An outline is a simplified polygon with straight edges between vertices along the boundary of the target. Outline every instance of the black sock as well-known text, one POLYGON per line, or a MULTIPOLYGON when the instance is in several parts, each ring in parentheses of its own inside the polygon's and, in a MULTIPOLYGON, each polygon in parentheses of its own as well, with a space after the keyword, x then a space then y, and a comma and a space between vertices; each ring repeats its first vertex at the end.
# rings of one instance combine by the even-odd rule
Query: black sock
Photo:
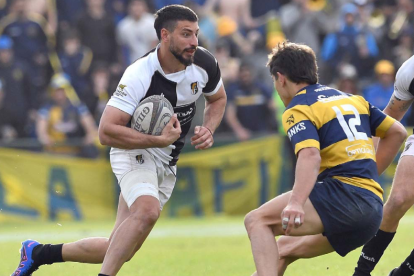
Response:
POLYGON ((98 276, 108 276, 110 275, 103 274, 99 273, 101 274, 98 274, 98 276))
POLYGON ((393 276, 410 276, 414 274, 414 249, 409 256, 406 259, 394 272, 393 276))
POLYGON ((36 246, 33 250, 33 260, 40 265, 57 263, 62 262, 64 262, 62 255, 62 250, 63 244, 54 245, 48 244, 42 245, 44 244, 41 244, 36 246))
POLYGON ((373 270, 383 254, 385 250, 394 237, 395 233, 385 232, 379 229, 376 235, 363 247, 357 266, 355 270, 354 276, 369 276, 372 271, 373 270))

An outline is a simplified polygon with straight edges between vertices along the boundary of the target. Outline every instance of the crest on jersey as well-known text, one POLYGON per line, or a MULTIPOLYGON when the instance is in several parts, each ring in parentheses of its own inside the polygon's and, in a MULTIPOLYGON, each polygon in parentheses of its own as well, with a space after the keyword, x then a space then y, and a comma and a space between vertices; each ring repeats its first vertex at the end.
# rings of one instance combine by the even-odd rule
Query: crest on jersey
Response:
POLYGON ((293 114, 289 116, 286 122, 287 123, 290 125, 294 123, 294 118, 293 114))
POLYGON ((142 164, 145 162, 143 158, 143 156, 144 155, 140 154, 136 156, 136 159, 137 163, 142 164))
POLYGON ((123 97, 128 95, 127 94, 124 90, 125 87, 127 87, 127 85, 119 84, 114 94, 117 96, 123 97))
POLYGON ((191 86, 192 94, 194 95, 198 93, 198 82, 193 82, 192 84, 191 82, 191 86))

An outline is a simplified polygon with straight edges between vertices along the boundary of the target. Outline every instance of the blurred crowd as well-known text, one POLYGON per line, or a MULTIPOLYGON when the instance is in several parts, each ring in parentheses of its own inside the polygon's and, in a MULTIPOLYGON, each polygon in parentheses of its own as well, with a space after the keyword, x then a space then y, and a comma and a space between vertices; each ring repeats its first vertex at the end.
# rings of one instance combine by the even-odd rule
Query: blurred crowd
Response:
MULTIPOLYGON (((278 43, 286 39, 309 45, 317 54, 320 71, 320 82, 349 93, 362 95, 373 104, 382 109, 386 106, 392 93, 395 73, 404 61, 414 54, 414 0, 179 0, 0 0, 0 146, 15 145, 18 140, 37 141, 31 148, 51 152, 94 158, 100 155, 99 144, 97 140, 97 129, 101 115, 125 68, 157 45, 158 41, 153 27, 155 10, 169 4, 183 4, 192 8, 199 16, 200 35, 199 44, 212 52, 218 60, 228 96, 228 104, 224 120, 217 133, 229 134, 241 141, 263 134, 282 132, 279 120, 284 109, 280 99, 276 96, 266 64, 269 51, 278 43)), ((402 123, 414 126, 414 116, 410 111, 402 123)))

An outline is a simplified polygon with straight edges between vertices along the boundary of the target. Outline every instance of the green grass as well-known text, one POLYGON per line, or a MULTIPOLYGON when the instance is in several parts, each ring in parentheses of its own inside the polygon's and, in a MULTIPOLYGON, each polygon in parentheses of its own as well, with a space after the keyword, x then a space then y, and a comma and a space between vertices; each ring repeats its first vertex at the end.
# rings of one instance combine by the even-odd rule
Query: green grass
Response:
MULTIPOLYGON (((224 218, 186 219, 169 219, 161 218, 154 230, 142 248, 131 261, 125 264, 118 275, 123 276, 132 275, 159 276, 198 275, 236 276, 249 275, 254 271, 254 264, 251 254, 249 241, 244 230, 242 217, 224 218)), ((10 275, 17 265, 19 257, 20 240, 31 238, 48 243, 67 242, 90 236, 106 236, 110 234, 113 222, 62 222, 60 226, 56 223, 37 223, 31 222, 8 224, 3 224, 0 228, 0 276, 10 275)), ((343 258, 334 253, 310 260, 300 260, 289 267, 285 275, 318 275, 351 276, 360 252, 360 248, 343 258)), ((399 265, 411 251, 414 246, 412 231, 414 224, 414 215, 410 214, 403 219, 396 237, 377 266, 373 276, 386 276, 392 268, 399 265)), ((50 266, 43 266, 33 275, 42 276, 97 275, 101 265, 90 265, 74 263, 64 263, 50 266)))

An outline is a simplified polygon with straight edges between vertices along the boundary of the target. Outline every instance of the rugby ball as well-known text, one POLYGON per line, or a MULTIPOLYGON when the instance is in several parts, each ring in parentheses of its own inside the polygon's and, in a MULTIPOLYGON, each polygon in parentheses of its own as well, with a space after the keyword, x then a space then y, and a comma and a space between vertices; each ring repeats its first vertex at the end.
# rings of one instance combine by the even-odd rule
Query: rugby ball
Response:
POLYGON ((174 113, 174 110, 171 104, 164 96, 160 95, 154 95, 147 98, 140 102, 133 114, 131 122, 131 127, 136 130, 142 133, 147 134, 158 136, 160 135, 165 126, 169 122, 171 118, 174 113))

